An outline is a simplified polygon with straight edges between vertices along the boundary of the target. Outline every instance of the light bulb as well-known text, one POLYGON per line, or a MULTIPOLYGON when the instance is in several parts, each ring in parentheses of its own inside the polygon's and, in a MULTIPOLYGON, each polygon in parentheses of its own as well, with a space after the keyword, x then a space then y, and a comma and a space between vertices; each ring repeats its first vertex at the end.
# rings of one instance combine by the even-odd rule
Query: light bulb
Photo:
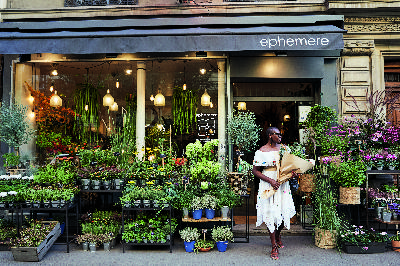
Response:
POLYGON ((51 72, 51 73, 53 76, 57 76, 58 75, 58 71, 56 69, 51 72))
POLYGON ((186 82, 184 85, 183 83, 183 90, 186 90, 187 88, 186 82))
POLYGON ((154 101, 155 98, 154 98, 153 94, 151 94, 150 99, 152 101, 154 101))

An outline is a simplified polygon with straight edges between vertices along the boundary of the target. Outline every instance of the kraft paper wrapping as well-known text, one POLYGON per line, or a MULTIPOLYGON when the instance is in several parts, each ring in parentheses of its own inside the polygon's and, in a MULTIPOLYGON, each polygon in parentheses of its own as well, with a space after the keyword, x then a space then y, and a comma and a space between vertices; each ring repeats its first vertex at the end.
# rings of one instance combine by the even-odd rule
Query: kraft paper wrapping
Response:
MULTIPOLYGON (((284 152, 281 162, 277 164, 277 170, 278 174, 277 181, 282 184, 288 181, 292 177, 292 172, 299 173, 303 173, 312 168, 314 164, 306 160, 292 154, 288 152, 284 152)), ((272 187, 262 192, 261 198, 266 199, 272 196, 276 191, 272 187)))

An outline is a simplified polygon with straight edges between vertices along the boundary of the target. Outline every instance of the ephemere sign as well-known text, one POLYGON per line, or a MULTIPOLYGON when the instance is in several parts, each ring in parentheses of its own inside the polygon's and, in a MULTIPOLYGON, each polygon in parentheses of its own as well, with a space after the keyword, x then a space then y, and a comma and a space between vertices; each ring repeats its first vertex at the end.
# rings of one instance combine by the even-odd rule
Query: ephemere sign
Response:
POLYGON ((339 49, 343 48, 343 40, 341 34, 328 34, 290 34, 272 35, 264 36, 259 38, 258 43, 259 48, 267 50, 318 50, 335 49, 339 49))

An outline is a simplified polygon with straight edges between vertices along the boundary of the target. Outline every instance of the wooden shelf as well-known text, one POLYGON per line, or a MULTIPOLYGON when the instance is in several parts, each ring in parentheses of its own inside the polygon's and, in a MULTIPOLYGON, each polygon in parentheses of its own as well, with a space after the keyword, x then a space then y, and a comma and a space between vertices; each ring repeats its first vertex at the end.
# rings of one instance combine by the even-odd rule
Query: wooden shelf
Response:
POLYGON ((377 218, 375 218, 373 219, 381 223, 387 224, 400 225, 400 220, 391 220, 391 222, 386 222, 381 219, 377 218))
POLYGON ((206 222, 211 222, 222 221, 224 222, 231 221, 231 218, 225 218, 225 219, 221 217, 215 217, 212 219, 207 219, 206 217, 202 217, 202 218, 197 220, 192 218, 186 218, 188 219, 182 218, 182 222, 195 222, 199 223, 206 222))

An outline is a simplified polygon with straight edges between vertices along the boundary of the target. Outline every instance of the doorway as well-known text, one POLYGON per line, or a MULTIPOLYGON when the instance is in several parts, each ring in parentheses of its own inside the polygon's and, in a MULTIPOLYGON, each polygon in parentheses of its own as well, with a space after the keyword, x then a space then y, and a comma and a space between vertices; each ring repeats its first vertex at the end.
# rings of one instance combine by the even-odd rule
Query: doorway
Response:
MULTIPOLYGON (((232 83, 233 103, 233 109, 238 109, 239 102, 245 103, 246 110, 254 113, 256 118, 256 122, 262 129, 259 142, 258 141, 256 150, 267 143, 266 129, 271 126, 279 128, 283 134, 282 140, 284 144, 290 145, 296 142, 300 142, 300 131, 302 127, 300 121, 300 112, 303 106, 312 106, 319 102, 318 96, 320 91, 320 80, 315 81, 303 82, 238 82, 232 83)), ((256 199, 259 181, 254 179, 251 185, 251 193, 249 202, 251 221, 256 220, 256 199)), ((301 196, 294 193, 293 198, 297 213, 300 213, 301 196)), ((243 159, 252 165, 255 150, 247 153, 243 159)), ((239 210, 235 212, 238 216, 243 211, 239 210)))

